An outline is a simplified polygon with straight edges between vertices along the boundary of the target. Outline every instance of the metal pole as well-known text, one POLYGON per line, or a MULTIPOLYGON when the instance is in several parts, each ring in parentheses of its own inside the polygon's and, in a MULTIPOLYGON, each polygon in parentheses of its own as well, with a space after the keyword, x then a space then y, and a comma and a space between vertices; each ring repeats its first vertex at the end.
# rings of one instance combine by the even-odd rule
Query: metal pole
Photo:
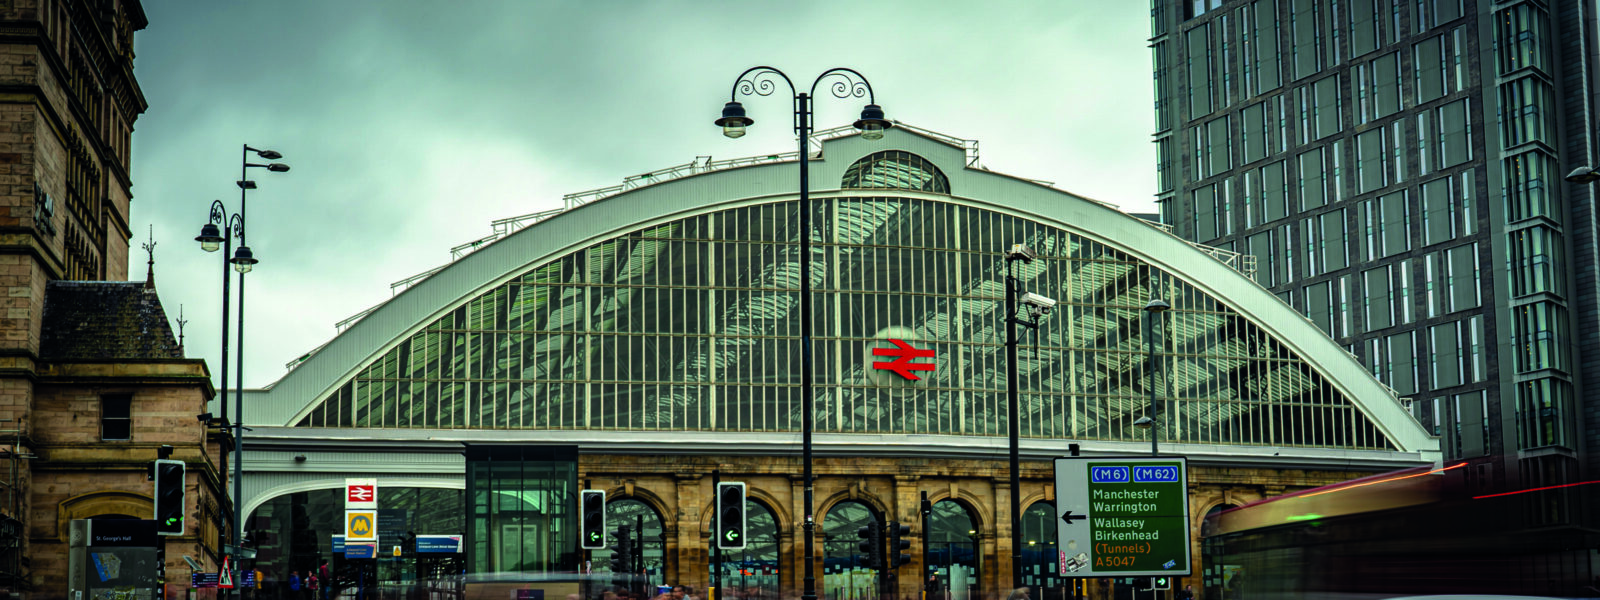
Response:
POLYGON ((814 568, 814 517, 812 435, 814 414, 813 397, 811 278, 811 208, 809 198, 809 182, 808 163, 811 111, 809 94, 799 92, 796 96, 796 127, 799 139, 800 279, 800 331, 802 347, 801 362, 803 448, 804 522, 804 589, 802 600, 816 600, 814 568))
POLYGON ((1144 332, 1147 344, 1147 361, 1150 419, 1152 456, 1159 456, 1157 431, 1159 422, 1159 410, 1156 393, 1156 362, 1155 343, 1153 335, 1153 321, 1158 313, 1148 310, 1144 310, 1144 332))
POLYGON ((1022 577, 1022 549, 1020 527, 1019 430, 1020 426, 1018 381, 1016 320, 1016 305, 1019 283, 1014 274, 1015 261, 1007 257, 1006 311, 1007 333, 1006 347, 1007 357, 1007 396, 1009 416, 1009 435, 1010 501, 1010 523, 1012 547, 1012 575, 1011 588, 1019 588, 1022 577))
MULTIPOLYGON (((245 296, 244 289, 245 273, 239 273, 237 344, 235 376, 235 402, 234 485, 234 531, 233 544, 237 558, 243 555, 242 488, 242 447, 244 427, 242 411, 244 316, 245 296)), ((249 145, 243 145, 242 152, 240 186, 241 190, 240 221, 239 235, 242 247, 247 246, 246 228, 247 224, 246 212, 247 186, 243 183, 246 179, 249 145)), ((243 598, 243 586, 235 586, 235 596, 243 598)))
POLYGON ((720 530, 720 511, 716 509, 716 501, 720 492, 720 470, 713 470, 713 509, 712 514, 713 524, 711 536, 711 550, 713 558, 713 566, 711 576, 712 596, 711 600, 721 600, 722 596, 721 576, 722 566, 721 550, 718 537, 720 530))

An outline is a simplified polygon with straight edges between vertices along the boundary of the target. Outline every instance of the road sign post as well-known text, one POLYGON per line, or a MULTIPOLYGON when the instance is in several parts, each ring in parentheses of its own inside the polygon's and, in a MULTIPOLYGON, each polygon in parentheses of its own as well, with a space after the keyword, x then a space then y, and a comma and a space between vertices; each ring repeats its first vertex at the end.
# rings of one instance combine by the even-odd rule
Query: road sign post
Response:
POLYGON ((1078 458, 1055 459, 1056 493, 1058 500, 1058 547, 1063 551, 1059 574, 1071 577, 1124 577, 1189 575, 1191 571, 1191 550, 1185 457, 1078 458))

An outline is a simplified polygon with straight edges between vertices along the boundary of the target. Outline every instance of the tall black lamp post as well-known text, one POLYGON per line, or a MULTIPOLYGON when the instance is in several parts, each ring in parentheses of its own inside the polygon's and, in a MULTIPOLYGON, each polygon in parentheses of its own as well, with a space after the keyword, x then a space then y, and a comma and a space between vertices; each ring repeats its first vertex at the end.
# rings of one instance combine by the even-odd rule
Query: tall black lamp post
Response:
POLYGON ((1159 298, 1151 298, 1144 308, 1144 335, 1147 347, 1147 388, 1149 396, 1148 414, 1134 423, 1135 426, 1150 428, 1152 456, 1159 456, 1158 433, 1160 418, 1160 407, 1156 392, 1156 375, 1158 368, 1156 357, 1156 347, 1154 335, 1154 323, 1162 313, 1171 308, 1167 302, 1159 298))
POLYGON ((1006 300, 1007 337, 1006 341, 1007 363, 1007 393, 1009 420, 1009 453, 1012 555, 1012 588, 1021 587, 1023 576, 1023 546, 1021 524, 1019 437, 1020 427, 1017 351, 1018 346, 1017 325, 1037 329, 1040 321, 1052 311, 1055 300, 1036 294, 1022 292, 1020 283, 1015 274, 1015 263, 1029 264, 1038 257, 1036 252, 1025 244, 1014 244, 1007 253, 1006 300), (1027 311, 1026 318, 1020 312, 1024 305, 1027 311))
MULTIPOLYGON (((246 243, 246 221, 247 191, 257 187, 255 182, 247 178, 248 168, 263 168, 273 172, 288 172, 290 167, 281 163, 250 163, 250 153, 268 161, 282 158, 281 153, 272 150, 256 149, 245 144, 242 153, 241 179, 236 182, 241 191, 240 212, 230 215, 220 200, 214 201, 210 209, 208 222, 203 226, 201 234, 195 238, 208 253, 224 248, 222 289, 223 293, 221 375, 219 389, 226 393, 228 382, 227 362, 228 356, 229 264, 239 275, 236 364, 234 382, 234 421, 228 421, 227 400, 225 394, 220 403, 225 427, 233 429, 233 482, 231 551, 225 551, 225 555, 242 554, 243 529, 242 514, 242 440, 244 429, 242 414, 242 377, 244 341, 244 277, 258 261, 246 243), (235 251, 231 244, 236 236, 240 246, 235 251)), ((242 594, 242 585, 237 585, 235 594, 242 594)))
POLYGON ((721 118, 714 120, 728 138, 741 138, 753 120, 748 118, 742 105, 735 99, 740 95, 770 96, 776 89, 775 78, 787 84, 793 95, 793 125, 799 140, 799 204, 800 304, 802 423, 804 502, 804 585, 803 600, 816 600, 814 569, 814 540, 812 450, 813 395, 811 281, 811 216, 808 179, 809 137, 814 128, 813 100, 817 86, 825 80, 833 80, 829 87, 836 98, 867 97, 869 101, 854 124, 865 140, 881 139, 885 130, 893 126, 885 117, 866 79, 856 71, 846 68, 834 68, 824 72, 815 79, 808 93, 800 93, 788 76, 773 67, 759 66, 747 70, 736 79, 721 118))

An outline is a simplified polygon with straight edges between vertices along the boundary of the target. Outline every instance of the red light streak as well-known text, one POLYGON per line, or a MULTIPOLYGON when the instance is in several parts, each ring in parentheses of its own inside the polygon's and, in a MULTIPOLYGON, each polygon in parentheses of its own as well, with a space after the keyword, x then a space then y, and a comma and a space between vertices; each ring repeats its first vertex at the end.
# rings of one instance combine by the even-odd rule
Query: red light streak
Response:
POLYGON ((1412 478, 1441 473, 1447 471, 1466 466, 1467 463, 1463 462, 1451 466, 1420 473, 1377 480, 1354 485, 1307 494, 1300 497, 1310 497, 1323 494, 1345 491, 1362 487, 1412 478))
POLYGON ((1473 499, 1481 499, 1518 494, 1570 487, 1589 484, 1600 483, 1600 480, 1593 480, 1589 481, 1549 486, 1508 492, 1499 493, 1473 497, 1473 499))

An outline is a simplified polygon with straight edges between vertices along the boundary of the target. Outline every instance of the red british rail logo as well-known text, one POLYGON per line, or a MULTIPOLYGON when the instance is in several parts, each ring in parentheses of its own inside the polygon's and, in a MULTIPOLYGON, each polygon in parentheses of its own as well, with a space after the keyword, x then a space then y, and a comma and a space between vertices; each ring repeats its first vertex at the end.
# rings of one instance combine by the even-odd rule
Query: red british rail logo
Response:
POLYGON ((874 369, 892 371, 904 378, 910 380, 918 380, 922 379, 913 371, 932 371, 936 367, 933 363, 911 362, 915 359, 935 357, 934 349, 918 349, 899 339, 887 339, 896 348, 873 348, 872 352, 873 356, 891 356, 896 358, 891 361, 876 361, 871 364, 874 369))

